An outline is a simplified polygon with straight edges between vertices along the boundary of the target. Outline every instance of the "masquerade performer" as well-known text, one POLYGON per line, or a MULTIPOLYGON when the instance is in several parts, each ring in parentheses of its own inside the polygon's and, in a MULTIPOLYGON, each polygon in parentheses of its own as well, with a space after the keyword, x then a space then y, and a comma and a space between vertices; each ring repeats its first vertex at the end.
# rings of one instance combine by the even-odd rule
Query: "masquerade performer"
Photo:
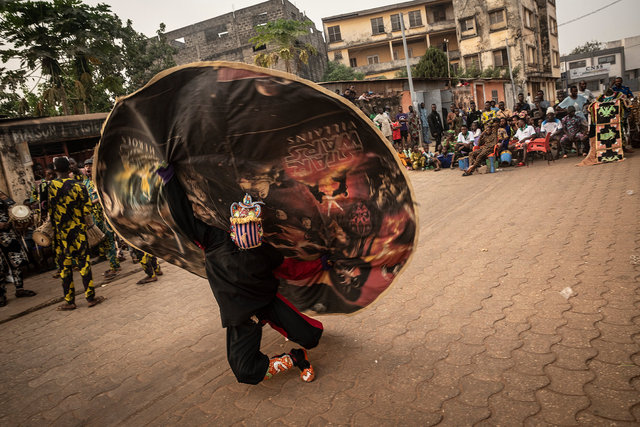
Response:
POLYGON ((54 234, 54 245, 58 264, 61 268, 60 276, 62 281, 65 302, 59 306, 58 310, 72 310, 76 308, 72 266, 75 261, 79 267, 89 307, 92 307, 104 301, 104 297, 96 297, 93 283, 88 243, 84 217, 91 214, 91 205, 87 189, 82 183, 74 179, 69 178, 70 168, 69 160, 65 157, 54 158, 54 167, 58 178, 51 181, 48 194, 48 208, 54 234))
POLYGON ((36 296, 35 291, 23 289, 23 281, 21 268, 28 263, 27 256, 20 243, 19 238, 9 217, 9 208, 14 202, 7 198, 1 198, 0 201, 0 298, 0 307, 6 306, 7 302, 6 293, 5 282, 8 276, 11 276, 16 289, 15 294, 16 298, 36 296))
POLYGON ((324 330, 321 323, 302 314, 277 292, 279 281, 276 277, 288 279, 299 279, 310 276, 328 267, 324 259, 306 262, 284 259, 278 251, 266 242, 262 242, 261 211, 260 202, 253 202, 248 194, 243 202, 232 204, 231 234, 196 219, 183 187, 174 175, 173 166, 162 166, 157 171, 164 184, 164 191, 173 219, 183 233, 204 250, 206 271, 209 282, 220 309, 222 326, 227 329, 227 356, 229 365, 240 383, 256 384, 295 366, 301 370, 300 378, 308 383, 316 377, 305 350, 316 347, 324 330), (259 351, 263 326, 267 323, 290 340, 304 347, 270 358, 259 351))

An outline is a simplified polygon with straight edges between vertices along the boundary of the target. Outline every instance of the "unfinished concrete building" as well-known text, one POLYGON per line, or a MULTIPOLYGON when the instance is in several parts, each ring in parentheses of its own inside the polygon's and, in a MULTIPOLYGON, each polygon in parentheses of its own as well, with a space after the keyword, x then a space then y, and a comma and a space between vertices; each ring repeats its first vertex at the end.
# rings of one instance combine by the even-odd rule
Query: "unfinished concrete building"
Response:
MULTIPOLYGON (((268 22, 280 19, 291 19, 304 21, 308 18, 297 8, 287 0, 270 0, 259 4, 238 10, 181 28, 167 32, 166 36, 178 50, 174 58, 179 65, 197 61, 210 61, 219 60, 243 62, 253 65, 255 56, 259 53, 272 51, 276 46, 267 46, 256 48, 248 40, 256 35, 255 28, 264 25, 268 22)), ((326 46, 321 32, 312 24, 309 28, 309 34, 299 38, 300 42, 312 44, 317 50, 319 54, 310 57, 308 65, 302 65, 297 72, 299 76, 315 81, 320 81, 327 64, 326 46)), ((285 70, 285 65, 281 61, 275 68, 285 70)))
MULTIPOLYGON (((394 77, 396 72, 405 67, 405 58, 402 43, 400 19, 402 13, 408 47, 409 62, 413 65, 417 63, 428 47, 434 46, 448 53, 450 62, 455 69, 459 68, 484 70, 489 67, 508 69, 507 44, 512 66, 516 73, 517 91, 534 94, 539 89, 544 90, 547 98, 554 97, 555 82, 560 76, 555 0, 416 0, 323 18, 323 25, 327 41, 329 60, 338 61, 366 74, 367 78, 394 77)), ((490 99, 487 94, 478 94, 477 99, 490 99)))

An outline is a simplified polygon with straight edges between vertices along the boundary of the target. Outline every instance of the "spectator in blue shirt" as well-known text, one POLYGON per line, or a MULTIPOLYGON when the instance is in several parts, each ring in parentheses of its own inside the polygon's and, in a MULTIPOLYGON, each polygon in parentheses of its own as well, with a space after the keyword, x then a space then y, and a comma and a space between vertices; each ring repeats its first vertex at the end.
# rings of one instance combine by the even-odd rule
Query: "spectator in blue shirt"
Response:
POLYGON ((616 77, 613 84, 611 88, 615 92, 619 92, 628 97, 633 97, 633 94, 629 87, 625 86, 622 85, 623 81, 624 80, 620 77, 616 77))

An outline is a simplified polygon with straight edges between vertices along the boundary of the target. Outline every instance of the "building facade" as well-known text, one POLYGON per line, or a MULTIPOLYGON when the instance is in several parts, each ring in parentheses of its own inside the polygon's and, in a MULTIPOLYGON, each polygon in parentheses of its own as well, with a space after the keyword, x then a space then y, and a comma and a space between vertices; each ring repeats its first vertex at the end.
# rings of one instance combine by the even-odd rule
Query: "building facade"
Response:
POLYGON ((640 36, 627 38, 608 42, 604 44, 604 48, 598 51, 568 55, 561 57, 562 80, 558 83, 558 89, 563 89, 582 80, 586 82, 588 87, 594 94, 598 95, 611 85, 615 77, 622 77, 625 85, 633 91, 640 91, 640 36))
MULTIPOLYGON (((280 19, 291 19, 304 21, 308 18, 297 8, 287 0, 270 0, 256 5, 241 9, 181 28, 167 32, 166 36, 178 50, 174 58, 178 65, 199 61, 233 61, 253 64, 255 56, 260 53, 272 51, 275 46, 267 46, 257 49, 248 40, 256 35, 255 28, 264 25, 268 22, 280 19)), ((326 46, 321 32, 311 24, 308 35, 300 37, 301 43, 309 43, 317 49, 318 55, 310 57, 308 65, 303 65, 297 73, 302 77, 315 81, 321 80, 326 67, 326 46)), ((285 65, 280 62, 275 68, 285 70, 285 65)))
POLYGON ((455 69, 474 69, 484 70, 490 67, 507 69, 510 58, 518 90, 534 94, 538 90, 545 90, 545 97, 555 92, 555 80, 560 77, 560 63, 555 6, 555 0, 415 0, 402 3, 323 18, 329 61, 338 61, 366 74, 367 78, 392 77, 406 65, 400 28, 400 15, 402 13, 408 47, 409 62, 414 66, 429 47, 434 46, 448 53, 450 62, 455 69))

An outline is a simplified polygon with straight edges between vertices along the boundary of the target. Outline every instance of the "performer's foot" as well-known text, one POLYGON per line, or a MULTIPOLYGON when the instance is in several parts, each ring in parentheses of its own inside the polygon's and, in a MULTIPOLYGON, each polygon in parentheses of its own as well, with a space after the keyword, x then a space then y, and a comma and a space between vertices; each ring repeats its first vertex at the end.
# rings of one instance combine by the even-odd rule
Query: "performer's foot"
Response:
POLYGON ((163 273, 160 267, 158 266, 155 272, 157 277, 158 276, 164 275, 163 274, 163 273))
POLYGON ((76 309, 76 307, 75 303, 69 303, 65 302, 57 307, 57 310, 60 311, 67 311, 76 309))
POLYGON ((94 297, 92 300, 88 301, 88 307, 92 307, 101 303, 106 299, 104 296, 96 296, 98 297, 94 297))
POLYGON ((157 281, 158 280, 157 277, 153 276, 154 277, 148 276, 138 281, 137 284, 140 285, 148 283, 157 281))
POLYGON ((313 368, 309 361, 307 351, 304 349, 293 349, 290 354, 293 360, 294 365, 298 367, 301 370, 300 377, 304 382, 312 382, 315 378, 315 373, 313 368))
POLYGON ((113 269, 111 269, 104 272, 104 278, 108 280, 110 280, 114 278, 117 274, 118 273, 117 270, 113 269))
POLYGON ((99 256, 99 257, 91 262, 92 265, 95 265, 102 262, 107 260, 108 259, 104 256, 99 256))
POLYGON ((60 278, 60 272, 56 272, 52 275, 53 276, 51 277, 55 279, 60 278))
POLYGON ((24 289, 16 289, 15 296, 18 298, 27 297, 31 297, 37 295, 35 291, 24 289))
POLYGON ((264 380, 268 380, 278 373, 284 372, 290 369, 294 366, 292 358, 289 354, 280 354, 282 355, 275 356, 270 359, 269 367, 265 375, 264 380))

